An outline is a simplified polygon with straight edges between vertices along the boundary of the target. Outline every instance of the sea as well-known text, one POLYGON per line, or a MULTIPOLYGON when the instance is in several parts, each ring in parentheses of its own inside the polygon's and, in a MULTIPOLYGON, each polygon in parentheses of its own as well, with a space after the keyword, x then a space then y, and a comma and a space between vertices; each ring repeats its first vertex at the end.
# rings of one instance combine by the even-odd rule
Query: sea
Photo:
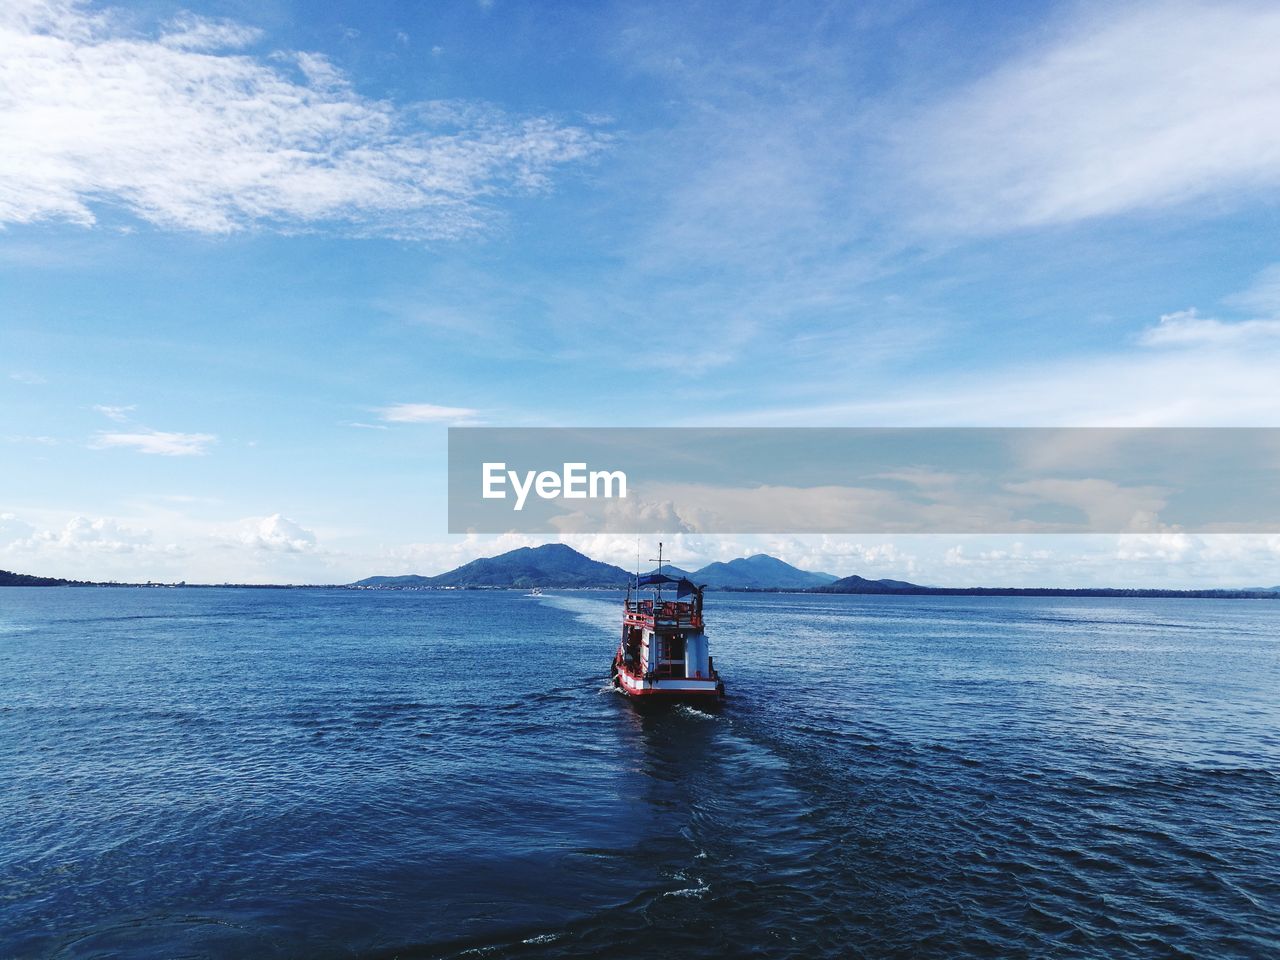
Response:
POLYGON ((685 707, 639 712, 607 683, 620 622, 620 596, 602 592, 427 591, 14 588, 0 590, 0 956, 8 958, 415 958, 1280 957, 1280 601, 842 596, 708 593, 706 607, 712 652, 730 695, 718 713, 685 707))

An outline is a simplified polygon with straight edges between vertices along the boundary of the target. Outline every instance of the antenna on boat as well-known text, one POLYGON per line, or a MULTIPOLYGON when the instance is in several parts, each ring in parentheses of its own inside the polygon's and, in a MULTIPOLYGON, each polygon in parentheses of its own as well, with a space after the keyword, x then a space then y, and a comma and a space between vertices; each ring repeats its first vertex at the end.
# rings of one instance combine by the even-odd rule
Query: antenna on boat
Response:
MULTIPOLYGON (((662 557, 663 549, 663 544, 660 540, 659 545, 659 557, 655 560, 658 564, 657 573, 659 578, 656 584, 656 599, 659 604, 661 601, 661 585, 662 567, 663 561, 662 557)), ((655 562, 654 558, 650 558, 650 562, 655 562)))

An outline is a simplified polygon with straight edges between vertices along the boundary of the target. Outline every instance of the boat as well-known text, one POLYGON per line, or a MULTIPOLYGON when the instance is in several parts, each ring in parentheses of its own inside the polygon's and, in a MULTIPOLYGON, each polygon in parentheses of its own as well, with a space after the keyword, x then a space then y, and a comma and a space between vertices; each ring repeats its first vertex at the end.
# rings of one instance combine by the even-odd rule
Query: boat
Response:
POLYGON ((646 703, 679 702, 715 706, 725 698, 725 688, 710 655, 703 617, 703 588, 684 577, 670 577, 663 572, 662 547, 660 543, 657 572, 642 576, 637 573, 634 582, 629 582, 623 610, 622 635, 612 666, 612 681, 616 687, 634 701, 646 703), (663 598, 664 586, 674 591, 674 599, 663 598))
POLYGON ((533 587, 524 596, 528 598, 537 598, 542 596, 542 589, 539 587, 533 587))

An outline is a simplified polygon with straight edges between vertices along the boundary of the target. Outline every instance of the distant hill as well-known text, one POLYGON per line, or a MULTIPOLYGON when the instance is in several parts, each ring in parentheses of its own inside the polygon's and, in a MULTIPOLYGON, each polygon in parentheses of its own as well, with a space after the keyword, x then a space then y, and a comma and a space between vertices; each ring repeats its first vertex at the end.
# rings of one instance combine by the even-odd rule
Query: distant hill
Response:
MULTIPOLYGON (((446 573, 431 577, 413 575, 368 577, 350 585, 355 587, 397 589, 415 588, 470 587, 559 588, 625 586, 634 574, 616 566, 596 561, 563 544, 549 544, 535 548, 521 548, 495 557, 478 559, 446 573)), ((683 577, 712 589, 735 590, 805 590, 830 584, 838 579, 832 574, 804 571, 773 556, 758 554, 750 557, 709 564, 693 572, 671 564, 662 564, 665 575, 677 578, 683 577)), ((646 572, 656 573, 656 567, 646 572)))
POLYGON ((764 554, 758 554, 747 558, 739 558, 726 562, 714 562, 691 572, 669 564, 663 564, 663 572, 672 577, 684 577, 699 585, 704 585, 712 589, 743 590, 803 590, 832 583, 837 579, 834 575, 802 570, 777 558, 764 554))
POLYGON ((42 577, 16 573, 0 569, 0 586, 63 586, 72 585, 77 582, 59 578, 42 577))
POLYGON ((356 582, 351 586, 374 587, 395 587, 399 588, 429 586, 432 578, 416 575, 403 575, 399 576, 372 576, 356 582))
MULTIPOLYGON (((1280 598, 1280 588, 1181 590, 1110 588, 1055 588, 937 587, 890 579, 869 579, 855 575, 837 579, 831 574, 805 571, 769 555, 759 554, 750 557, 709 564, 692 572, 664 563, 663 572, 672 577, 685 577, 697 584, 720 590, 803 591, 816 593, 963 596, 1127 597, 1280 598)), ((478 559, 435 577, 415 575, 369 577, 350 585, 355 587, 393 589, 436 588, 546 588, 625 587, 634 575, 623 568, 594 560, 568 546, 559 543, 510 551, 495 557, 478 559)))
POLYGON ((870 580, 856 575, 842 578, 816 588, 814 592, 835 593, 883 594, 915 594, 932 592, 935 588, 914 584, 909 582, 886 579, 870 580))
MULTIPOLYGON (((563 544, 549 544, 535 548, 521 548, 495 557, 478 559, 441 575, 430 577, 416 575, 368 577, 351 585, 356 587, 401 589, 408 588, 474 587, 559 588, 625 586, 634 574, 616 566, 596 561, 563 544)), ((663 564, 663 574, 677 578, 683 577, 712 589, 747 590, 803 590, 832 583, 837 578, 829 574, 804 571, 771 556, 760 554, 751 557, 709 564, 693 572, 674 565, 663 564)))
POLYGON ((721 589, 764 590, 803 590, 826 585, 838 580, 834 575, 802 570, 777 558, 762 553, 746 558, 740 558, 727 562, 716 562, 701 568, 689 577, 697 583, 721 589))
POLYGON ((1140 588, 1068 588, 934 587, 893 580, 870 580, 854 575, 814 589, 810 592, 852 594, 927 595, 954 596, 987 596, 1161 598, 1274 599, 1278 594, 1268 590, 1247 590, 1213 589, 1187 590, 1140 588))
MULTIPOLYGON (((684 569, 671 564, 662 564, 662 572, 669 577, 678 578, 692 579, 697 575, 684 569)), ((648 571, 643 575, 657 573, 656 567, 648 571)))
POLYGON ((356 582, 353 586, 376 587, 499 587, 532 588, 624 587, 631 575, 619 567, 593 560, 564 544, 549 544, 534 548, 520 548, 491 558, 481 558, 434 577, 409 576, 391 577, 372 577, 356 582))

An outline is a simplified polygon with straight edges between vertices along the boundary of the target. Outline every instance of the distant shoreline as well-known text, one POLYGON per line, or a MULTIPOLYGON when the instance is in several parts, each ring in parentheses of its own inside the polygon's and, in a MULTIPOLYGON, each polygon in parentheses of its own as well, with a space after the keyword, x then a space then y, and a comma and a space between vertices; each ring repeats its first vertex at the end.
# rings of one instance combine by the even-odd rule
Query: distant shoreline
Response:
MULTIPOLYGON (((77 581, 0 571, 0 586, 77 587, 136 589, 343 589, 365 591, 559 590, 622 591, 638 575, 619 566, 595 560, 565 544, 555 543, 534 547, 521 547, 493 557, 482 557, 439 575, 372 576, 345 584, 224 583, 77 581)), ((927 585, 892 579, 870 579, 855 574, 843 577, 798 568, 776 557, 760 554, 711 564, 691 572, 669 564, 661 569, 670 582, 725 593, 756 593, 982 597, 980 596, 1191 599, 1280 599, 1280 587, 1258 586, 1235 588, 1011 587, 952 587, 927 585)))
MULTIPOLYGON (((917 596, 1165 599, 1280 600, 1280 592, 1270 590, 1123 588, 920 587, 910 589, 753 588, 731 587, 711 588, 713 593, 742 594, 826 595, 913 597, 917 596)), ((343 590, 358 592, 480 592, 489 591, 522 592, 531 588, 524 586, 488 585, 452 586, 358 586, 350 584, 271 584, 233 583, 211 584, 178 582, 174 583, 140 583, 76 581, 2 573, 0 587, 78 588, 87 589, 155 589, 343 590)), ((611 592, 626 589, 620 585, 568 586, 543 585, 541 589, 574 592, 611 592)))

